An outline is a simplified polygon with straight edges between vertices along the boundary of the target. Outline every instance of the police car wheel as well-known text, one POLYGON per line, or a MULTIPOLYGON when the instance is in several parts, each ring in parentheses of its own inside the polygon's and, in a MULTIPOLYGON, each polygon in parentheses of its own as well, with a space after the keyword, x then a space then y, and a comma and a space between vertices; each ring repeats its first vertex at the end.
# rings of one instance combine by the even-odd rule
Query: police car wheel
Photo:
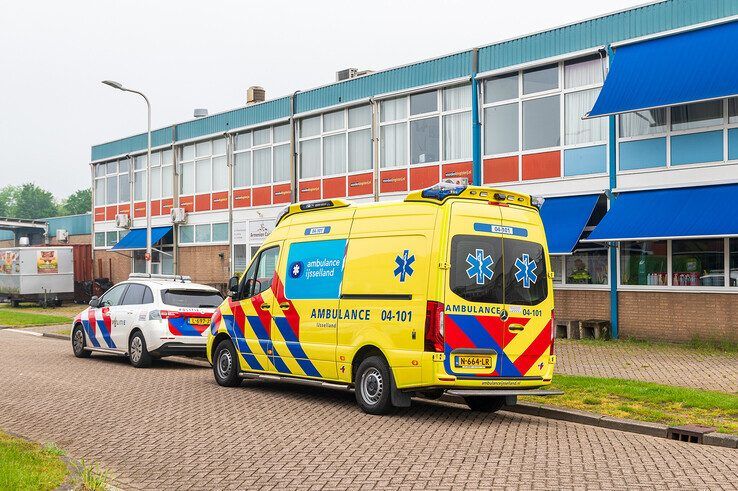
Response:
POLYGON ((504 406, 505 398, 503 397, 468 396, 464 398, 466 403, 470 408, 471 410, 481 412, 495 412, 499 410, 504 406))
POLYGON ((72 345, 74 356, 80 358, 87 358, 91 356, 91 352, 85 349, 85 345, 86 345, 84 332, 82 326, 78 324, 73 328, 71 336, 72 345))
POLYGON ((129 341, 129 358, 132 365, 137 368, 144 368, 150 366, 151 362, 151 356, 146 347, 146 343, 143 334, 139 331, 138 331, 132 335, 129 341))
POLYGON ((234 387, 240 385, 239 364, 238 359, 234 345, 230 340, 224 340, 217 345, 213 361, 213 368, 216 381, 219 385, 227 387, 234 387))
POLYGON ((355 385, 355 395, 358 404, 363 411, 370 414, 386 414, 392 409, 391 398, 391 375, 389 367, 382 357, 373 356, 366 359, 360 364, 356 374, 355 385))

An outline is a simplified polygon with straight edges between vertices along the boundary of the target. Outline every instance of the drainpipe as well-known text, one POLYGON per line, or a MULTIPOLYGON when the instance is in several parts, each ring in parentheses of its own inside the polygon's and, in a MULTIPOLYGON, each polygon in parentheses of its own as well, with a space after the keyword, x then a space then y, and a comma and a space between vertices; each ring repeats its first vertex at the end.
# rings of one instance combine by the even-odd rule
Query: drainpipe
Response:
MULTIPOLYGON (((619 335, 618 289, 618 252, 617 241, 608 243, 610 266, 610 303, 611 339, 618 339, 619 335)), ((616 116, 612 115, 608 117, 609 131, 608 137, 609 151, 609 192, 606 194, 611 206, 615 196, 612 191, 617 187, 617 165, 616 158, 617 154, 616 149, 617 142, 616 135, 616 116)), ((604 48, 607 55, 608 66, 612 64, 614 52, 609 44, 604 48)), ((599 55, 603 55, 602 50, 599 55)))
POLYGON ((481 185, 482 181, 481 144, 481 127, 479 113, 479 101, 477 76, 478 70, 478 60, 479 52, 478 48, 474 48, 472 52, 471 87, 472 99, 472 147, 473 152, 472 175, 472 185, 481 185))
POLYGON ((228 177, 228 216, 229 236, 228 240, 229 258, 229 276, 233 276, 235 265, 234 261, 233 226, 233 152, 233 135, 228 133, 224 133, 226 141, 226 158, 228 177))
POLYGON ((290 97, 290 117, 289 121, 291 132, 290 140, 291 154, 290 172, 291 188, 291 203, 296 203, 299 196, 298 167, 297 150, 298 152, 296 137, 297 139, 297 131, 294 114, 295 116, 296 97, 300 91, 296 90, 290 97))
MULTIPOLYGON (((173 201, 172 208, 176 208, 179 207, 179 171, 177 163, 176 129, 176 125, 172 125, 172 162, 173 168, 172 199, 173 201)), ((179 274, 179 254, 178 250, 179 246, 179 226, 173 223, 173 269, 173 274, 179 274)))
POLYGON ((371 127, 370 131, 371 135, 371 157, 373 172, 373 197, 375 202, 379 202, 380 188, 380 177, 379 154, 379 139, 378 114, 379 112, 378 103, 374 98, 370 98, 369 100, 371 111, 371 127))
MULTIPOLYGON (((96 256, 95 245, 95 175, 95 165, 90 162, 91 178, 92 182, 91 193, 91 224, 90 228, 91 232, 91 248, 92 270, 93 290, 94 292, 95 267, 96 256)), ((16 237, 16 244, 17 242, 17 235, 16 237)))

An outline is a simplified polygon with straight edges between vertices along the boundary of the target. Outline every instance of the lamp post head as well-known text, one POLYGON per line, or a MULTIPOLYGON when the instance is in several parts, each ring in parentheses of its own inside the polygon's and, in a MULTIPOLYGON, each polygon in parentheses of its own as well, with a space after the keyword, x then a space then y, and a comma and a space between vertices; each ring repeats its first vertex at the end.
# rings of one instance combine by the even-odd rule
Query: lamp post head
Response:
POLYGON ((115 81, 109 80, 103 80, 102 83, 109 86, 119 90, 123 90, 123 85, 120 83, 115 81))

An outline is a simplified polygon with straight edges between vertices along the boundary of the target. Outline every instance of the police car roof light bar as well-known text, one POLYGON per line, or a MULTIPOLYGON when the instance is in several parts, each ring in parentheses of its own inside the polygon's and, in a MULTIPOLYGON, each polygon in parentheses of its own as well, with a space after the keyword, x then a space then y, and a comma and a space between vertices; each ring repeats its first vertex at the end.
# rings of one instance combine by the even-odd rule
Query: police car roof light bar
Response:
POLYGON ((174 275, 158 274, 136 273, 129 274, 129 279, 143 279, 164 280, 179 281, 183 283, 190 282, 192 281, 190 276, 184 275, 174 275))

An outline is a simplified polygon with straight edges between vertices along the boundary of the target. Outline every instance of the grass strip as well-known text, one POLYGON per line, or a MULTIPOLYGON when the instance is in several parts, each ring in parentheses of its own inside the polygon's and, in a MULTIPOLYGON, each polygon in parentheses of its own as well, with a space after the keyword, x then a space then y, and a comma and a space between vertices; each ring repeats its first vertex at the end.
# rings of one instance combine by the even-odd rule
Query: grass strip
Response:
POLYGON ((738 394, 733 394, 621 379, 564 375, 556 374, 550 388, 563 390, 566 394, 558 396, 550 396, 543 399, 539 397, 522 397, 521 401, 536 403, 588 411, 610 416, 665 424, 670 426, 689 424, 696 424, 714 427, 720 432, 738 435, 738 394))
POLYGON ((53 445, 42 446, 22 439, 16 438, 0 432, 0 489, 25 490, 48 490, 55 489, 63 483, 68 473, 67 468, 61 457, 64 453, 53 445))
POLYGON ((62 324, 71 323, 71 318, 66 316, 42 314, 27 312, 20 312, 14 309, 0 309, 0 326, 24 327, 62 324))

